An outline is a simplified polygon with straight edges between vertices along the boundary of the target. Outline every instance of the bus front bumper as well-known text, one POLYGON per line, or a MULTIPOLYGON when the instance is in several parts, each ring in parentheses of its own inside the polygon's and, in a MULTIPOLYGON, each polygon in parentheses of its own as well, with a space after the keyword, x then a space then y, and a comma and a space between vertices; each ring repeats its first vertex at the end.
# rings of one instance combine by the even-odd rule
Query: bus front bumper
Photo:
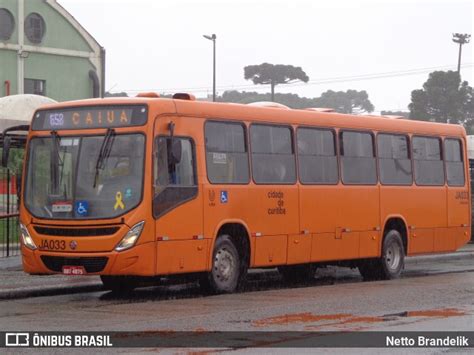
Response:
POLYGON ((115 251, 108 252, 86 253, 71 253, 49 252, 37 250, 31 250, 22 245, 21 251, 22 255, 23 270, 27 273, 32 274, 62 274, 65 266, 71 266, 82 267, 86 275, 122 275, 155 276, 155 244, 152 242, 137 245, 128 250, 119 252, 115 251))

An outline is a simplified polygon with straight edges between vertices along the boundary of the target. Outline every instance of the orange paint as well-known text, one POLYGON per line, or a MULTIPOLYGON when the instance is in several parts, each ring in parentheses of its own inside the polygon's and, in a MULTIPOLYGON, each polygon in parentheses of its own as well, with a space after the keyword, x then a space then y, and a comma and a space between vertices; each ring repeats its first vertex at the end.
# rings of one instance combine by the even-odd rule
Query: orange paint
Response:
MULTIPOLYGON (((291 264, 380 257, 384 228, 389 218, 396 218, 409 226, 416 226, 412 233, 407 229, 407 255, 453 251, 468 242, 470 234, 470 201, 458 198, 470 194, 465 130, 460 126, 425 122, 302 110, 290 110, 198 101, 163 99, 149 96, 145 97, 114 99, 98 99, 60 103, 43 107, 47 110, 73 110, 79 107, 104 107, 97 117, 82 117, 75 111, 72 116, 73 123, 79 126, 82 119, 93 128, 95 121, 113 124, 117 134, 140 133, 146 136, 144 179, 141 202, 136 208, 116 218, 90 220, 44 219, 34 217, 21 203, 19 220, 25 225, 37 246, 46 237, 35 230, 39 225, 58 229, 118 227, 118 231, 105 237, 87 236, 79 238, 68 236, 52 236, 69 243, 76 238, 78 249, 53 252, 56 257, 106 257, 109 261, 99 274, 152 276, 211 271, 213 261, 212 253, 220 228, 227 224, 238 224, 243 236, 248 235, 249 268, 261 265, 277 266, 291 264), (301 184, 298 180, 290 184, 255 184, 251 175, 245 184, 211 184, 207 174, 208 152, 206 152, 205 127, 210 120, 240 123, 248 137, 253 124, 283 125, 291 128, 292 140, 297 147, 298 130, 302 127, 318 129, 322 127, 334 132, 336 148, 341 145, 339 137, 342 130, 363 130, 373 134, 377 144, 377 134, 385 132, 404 135, 411 139, 413 135, 427 135, 444 139, 448 137, 459 139, 462 143, 463 160, 466 179, 464 186, 418 186, 414 183, 406 186, 381 185, 379 181, 373 185, 344 185, 340 178, 332 185, 301 184), (159 190, 156 186, 156 137, 169 135, 172 121, 176 137, 188 137, 192 140, 197 191, 192 197, 155 218, 153 214, 153 201, 159 190), (142 126, 129 126, 132 117, 116 109, 117 105, 147 105, 148 121, 142 126), (134 224, 145 220, 144 229, 135 246, 125 251, 118 252, 113 249, 134 224), (229 199, 224 203, 220 199, 224 189, 229 199), (157 236, 167 237, 157 241, 157 236)), ((256 321, 255 326, 273 324, 304 323, 342 319, 354 323, 362 321, 345 314, 321 315, 302 313, 256 321)), ((56 273, 46 267, 41 258, 46 252, 22 247, 24 270, 29 273, 56 273)), ((104 135, 104 129, 85 128, 74 130, 74 136, 104 135)), ((52 132, 44 130, 30 130, 28 140, 37 137, 50 137, 52 132)), ((218 155, 218 164, 231 163, 234 158, 228 154, 225 159, 218 155)), ((251 145, 247 143, 248 165, 252 165, 251 145)), ((294 163, 298 168, 298 149, 294 150, 294 163)), ((69 131, 58 130, 59 136, 73 134, 69 131)), ((414 316, 429 316, 425 313, 410 312, 414 316)), ((224 171, 232 171, 233 165, 229 165, 224 171)))

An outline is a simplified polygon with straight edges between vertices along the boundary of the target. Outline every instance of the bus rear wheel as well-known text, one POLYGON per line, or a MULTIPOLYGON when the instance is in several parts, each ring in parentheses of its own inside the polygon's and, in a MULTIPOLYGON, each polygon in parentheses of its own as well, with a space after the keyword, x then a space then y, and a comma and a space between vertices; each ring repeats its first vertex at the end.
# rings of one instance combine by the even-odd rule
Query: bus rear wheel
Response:
POLYGON ((242 278, 243 269, 238 251, 232 239, 229 235, 220 235, 217 240, 214 247, 213 255, 212 270, 200 279, 200 286, 204 289, 216 293, 232 293, 237 289, 242 278))
POLYGON ((137 286, 136 280, 134 278, 125 276, 119 276, 101 275, 101 280, 105 289, 113 292, 114 293, 129 293, 134 290, 137 286))
POLYGON ((364 261, 361 261, 358 267, 361 274, 364 280, 385 280, 399 278, 404 267, 404 258, 405 254, 402 239, 400 233, 395 230, 391 230, 385 235, 382 248, 382 256, 378 259, 372 259, 364 261))

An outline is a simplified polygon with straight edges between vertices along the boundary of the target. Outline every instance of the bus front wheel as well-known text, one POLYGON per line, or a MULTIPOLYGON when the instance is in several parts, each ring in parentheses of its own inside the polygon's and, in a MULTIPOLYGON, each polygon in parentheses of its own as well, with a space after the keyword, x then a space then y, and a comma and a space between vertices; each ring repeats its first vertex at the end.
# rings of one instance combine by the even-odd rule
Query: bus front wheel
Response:
POLYGON ((242 272, 241 261, 236 246, 229 235, 220 235, 216 241, 213 253, 213 261, 211 271, 204 276, 200 281, 200 286, 204 289, 216 293, 231 293, 236 290, 242 277, 242 272))
POLYGON ((358 267, 361 274, 364 280, 383 280, 394 279, 399 277, 404 267, 404 256, 405 256, 403 244, 401 236, 399 232, 395 230, 390 230, 385 236, 382 248, 382 254, 381 258, 361 261, 358 267))

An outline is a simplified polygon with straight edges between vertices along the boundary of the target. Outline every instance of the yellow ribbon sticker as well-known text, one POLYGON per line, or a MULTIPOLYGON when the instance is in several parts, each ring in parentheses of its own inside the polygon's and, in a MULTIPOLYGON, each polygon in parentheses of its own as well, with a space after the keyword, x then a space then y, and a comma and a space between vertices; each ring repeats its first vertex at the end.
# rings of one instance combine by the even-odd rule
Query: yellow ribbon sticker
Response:
POLYGON ((116 194, 115 199, 116 197, 116 202, 114 206, 114 210, 116 210, 120 207, 122 210, 125 209, 125 206, 122 200, 122 194, 119 190, 116 194))

